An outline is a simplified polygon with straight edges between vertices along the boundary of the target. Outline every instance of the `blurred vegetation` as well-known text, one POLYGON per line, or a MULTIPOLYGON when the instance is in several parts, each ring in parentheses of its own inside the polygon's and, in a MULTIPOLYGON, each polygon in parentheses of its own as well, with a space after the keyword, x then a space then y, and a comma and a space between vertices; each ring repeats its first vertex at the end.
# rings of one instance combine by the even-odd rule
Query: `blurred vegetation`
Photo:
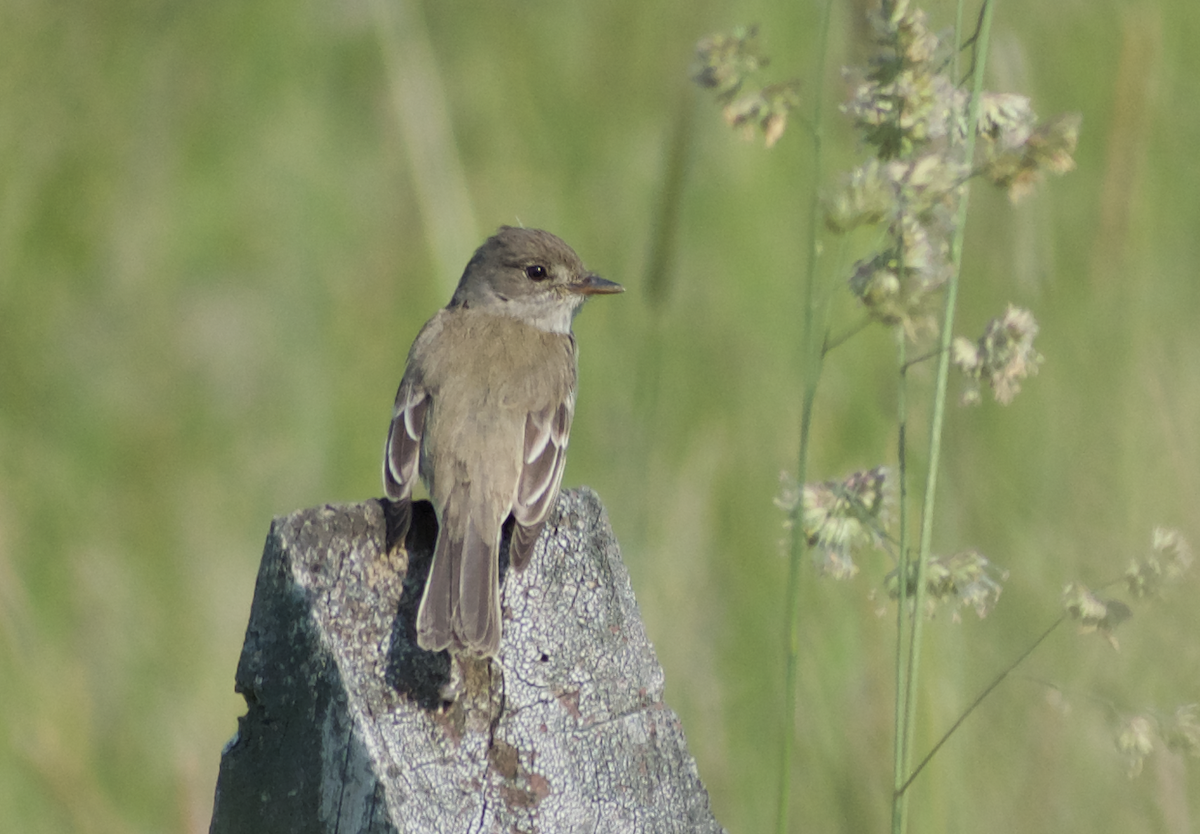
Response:
MULTIPOLYGON (((606 501, 667 679, 719 819, 733 832, 764 831, 773 816, 782 680, 783 528, 772 498, 796 455, 799 396, 797 336, 808 182, 799 132, 786 133, 771 150, 735 138, 687 85, 694 41, 735 23, 756 22, 781 74, 804 76, 817 10, 813 4, 681 2, 258 2, 157 3, 122 0, 53 4, 0 0, 0 819, 14 832, 206 832, 220 751, 244 706, 231 687, 269 518, 320 502, 360 500, 380 494, 379 456, 405 354, 417 327, 444 302, 473 248, 501 222, 549 228, 574 245, 592 268, 628 287, 625 297, 589 307, 577 321, 583 382, 565 485, 590 484, 606 501)), ((931 623, 917 749, 923 751, 992 676, 1057 616, 1061 589, 1074 578, 1099 585, 1147 550, 1155 524, 1176 525, 1195 542, 1200 494, 1200 234, 1200 115, 1186 106, 1200 71, 1200 6, 1183 0, 1094 4, 1007 0, 997 12, 988 87, 1029 93, 1039 113, 1083 112, 1078 169, 1017 206, 977 188, 968 229, 959 327, 972 334, 1010 300, 1037 314, 1045 365, 1012 405, 949 412, 938 528, 946 549, 974 546, 1011 573, 1003 598, 988 620, 931 623)), ((913 831, 1187 831, 1200 815, 1198 764, 1158 751, 1137 780, 1126 779, 1108 706, 1128 714, 1200 700, 1200 612, 1194 582, 1121 626, 1121 649, 1063 629, 978 711, 913 788, 913 831)), ((793 830, 883 831, 890 803, 892 626, 867 596, 883 572, 867 564, 854 584, 807 581, 793 830)), ((885 332, 868 331, 830 357, 817 406, 812 477, 835 477, 894 458, 894 358, 885 332)), ((853 3, 835 10, 834 65, 860 60, 860 10, 853 3)), ((831 117, 830 171, 846 168, 855 148, 848 126, 831 117)), ((834 72, 822 82, 832 102, 844 97, 834 72)), ((835 314, 853 322, 854 304, 843 298, 835 314)), ((925 5, 948 26, 948 3, 925 5)))

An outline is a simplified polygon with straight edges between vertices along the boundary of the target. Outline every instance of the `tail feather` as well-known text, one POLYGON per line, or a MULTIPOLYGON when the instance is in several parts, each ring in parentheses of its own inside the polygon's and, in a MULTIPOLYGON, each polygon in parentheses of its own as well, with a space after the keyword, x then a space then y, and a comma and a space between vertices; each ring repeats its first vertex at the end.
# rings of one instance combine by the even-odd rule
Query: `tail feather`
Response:
POLYGON ((425 650, 463 649, 485 656, 494 656, 498 651, 501 633, 501 617, 498 570, 499 535, 484 536, 470 519, 458 522, 448 513, 444 513, 427 582, 417 616, 418 645, 425 650))
POLYGON ((466 649, 487 656, 494 656, 499 648, 501 632, 501 614, 498 570, 499 530, 492 535, 486 535, 469 518, 465 526, 460 557, 458 579, 458 597, 452 627, 456 637, 466 649))
POLYGON ((430 651, 441 651, 452 644, 452 620, 459 583, 457 577, 459 562, 457 555, 461 548, 461 543, 453 540, 449 530, 443 525, 439 532, 428 577, 417 616, 417 641, 421 648, 430 651))
POLYGON ((544 525, 544 521, 540 521, 530 525, 518 523, 514 525, 509 550, 510 565, 517 570, 523 569, 528 563, 532 555, 534 546, 544 525))

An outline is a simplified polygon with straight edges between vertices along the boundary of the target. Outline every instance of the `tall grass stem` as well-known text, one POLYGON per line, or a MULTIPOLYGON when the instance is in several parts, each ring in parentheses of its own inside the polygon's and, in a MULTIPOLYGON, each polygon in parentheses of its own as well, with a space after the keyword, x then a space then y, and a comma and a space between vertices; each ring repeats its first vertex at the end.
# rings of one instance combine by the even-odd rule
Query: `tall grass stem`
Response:
MULTIPOLYGON (((921 644, 926 598, 925 577, 931 553, 933 522, 949 371, 950 350, 961 267, 963 241, 970 185, 964 184, 956 215, 950 253, 953 268, 947 283, 930 430, 929 458, 923 497, 918 562, 914 578, 915 590, 909 651, 908 673, 904 698, 905 715, 901 735, 905 773, 911 773, 912 739, 919 679, 921 644)), ((973 158, 975 139, 991 24, 995 5, 994 0, 984 0, 979 29, 975 39, 972 88, 963 154, 967 162, 973 158)), ((894 799, 894 830, 901 834, 905 831, 907 803, 902 799, 912 778, 906 777, 894 799)), ((961 39, 956 32, 956 44, 961 39)))
MULTIPOLYGON (((818 316, 817 273, 819 249, 818 236, 820 225, 820 188, 823 160, 823 92, 833 0, 826 0, 822 7, 814 75, 812 114, 810 124, 812 147, 811 169, 812 194, 807 229, 808 245, 802 317, 802 369, 804 383, 796 480, 802 492, 807 470, 812 412, 821 371, 826 326, 822 316, 818 316)), ((803 526, 803 501, 801 497, 793 511, 786 605, 786 656, 784 714, 776 830, 778 834, 786 834, 789 822, 792 759, 795 736, 800 638, 799 583, 807 547, 803 526)))

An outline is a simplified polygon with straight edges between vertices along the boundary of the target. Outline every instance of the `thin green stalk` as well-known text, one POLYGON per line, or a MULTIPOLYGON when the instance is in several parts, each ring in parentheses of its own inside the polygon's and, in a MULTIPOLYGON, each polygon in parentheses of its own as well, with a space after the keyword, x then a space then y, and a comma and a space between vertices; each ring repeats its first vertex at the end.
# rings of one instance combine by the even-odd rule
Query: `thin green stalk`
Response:
POLYGON ((393 104, 393 113, 403 139, 398 145, 406 155, 417 206, 436 267, 435 275, 444 276, 447 291, 454 289, 462 251, 472 251, 479 229, 463 160, 455 141, 453 124, 447 104, 449 100, 420 4, 372 0, 370 8, 393 104))
MULTIPOLYGON (((821 348, 824 337, 824 321, 818 323, 818 301, 816 292, 820 203, 818 184, 822 173, 823 117, 823 87, 833 0, 825 0, 819 25, 812 115, 810 125, 812 141, 812 197, 809 214, 807 267, 805 281, 802 337, 804 388, 800 428, 800 445, 796 478, 802 489, 806 476, 810 440, 812 411, 823 360, 821 348)), ((799 581, 808 543, 803 531, 803 503, 801 498, 793 514, 786 611, 786 657, 783 742, 782 746, 776 832, 786 834, 788 827, 791 779, 797 698, 800 639, 799 581)))
MULTIPOLYGON (((958 207, 951 247, 952 272, 947 284, 941 335, 941 351, 939 355, 930 432, 929 460, 923 500, 917 569, 914 578, 916 589, 910 644, 903 733, 905 772, 911 772, 912 737, 916 711, 916 695, 919 676, 921 644, 926 596, 925 576, 930 556, 934 513, 948 377, 950 353, 949 349, 952 338, 969 193, 969 186, 964 184, 962 197, 958 207)), ((975 43, 976 55, 967 131, 963 152, 966 160, 972 159, 991 24, 994 12, 995 0, 984 0, 979 32, 975 43)), ((904 831, 906 803, 900 802, 900 832, 904 831)), ((907 778, 902 786, 900 796, 910 782, 907 778)))
POLYGON ((965 4, 964 0, 960 0, 956 5, 956 14, 954 28, 954 50, 952 58, 952 73, 951 77, 956 85, 961 77, 960 72, 960 60, 962 48, 963 16, 964 18, 965 4))
MULTIPOLYGON (((676 240, 692 145, 693 127, 697 97, 689 86, 681 91, 675 125, 665 145, 666 163, 660 195, 650 226, 652 233, 643 284, 651 318, 638 366, 634 387, 634 401, 644 426, 659 426, 664 424, 660 416, 660 384, 664 363, 664 315, 670 303, 675 277, 676 240)), ((660 439, 651 432, 638 432, 637 437, 638 455, 643 459, 649 455, 651 445, 660 439)), ((649 504, 642 501, 637 516, 638 528, 645 537, 650 520, 649 504)))
POLYGON ((977 697, 933 746, 904 782, 897 789, 897 793, 903 794, 938 751, 969 716, 1003 681, 1020 664, 1065 621, 1067 615, 1062 615, 1049 626, 1026 650, 1007 667, 987 686, 983 689, 977 697))
MULTIPOLYGON (((788 824, 792 755, 794 743, 798 677, 798 660, 800 643, 799 592, 799 578, 807 547, 803 527, 802 497, 792 520, 792 541, 786 606, 787 616, 787 641, 784 728, 776 829, 779 834, 786 834, 788 824)), ((806 383, 801 418, 801 438, 798 468, 801 489, 807 464, 812 408, 816 392, 816 378, 810 383, 806 383)), ((819 372, 820 359, 815 369, 819 372)))
MULTIPOLYGON (((898 432, 899 536, 899 552, 897 560, 898 590, 896 629, 895 680, 895 704, 894 723, 895 731, 893 767, 894 779, 893 790, 899 796, 906 762, 903 730, 906 712, 905 705, 906 682, 905 661, 905 627, 908 602, 906 578, 908 574, 907 471, 907 381, 906 340, 901 336, 898 360, 900 375, 898 386, 898 432)), ((893 801, 892 834, 902 834, 907 796, 901 796, 900 801, 893 801)))
MULTIPOLYGON (((874 323, 870 317, 864 317, 861 321, 849 328, 838 336, 825 339, 822 349, 822 354, 826 355, 842 345, 874 323)), ((843 246, 845 245, 843 237, 843 246)))

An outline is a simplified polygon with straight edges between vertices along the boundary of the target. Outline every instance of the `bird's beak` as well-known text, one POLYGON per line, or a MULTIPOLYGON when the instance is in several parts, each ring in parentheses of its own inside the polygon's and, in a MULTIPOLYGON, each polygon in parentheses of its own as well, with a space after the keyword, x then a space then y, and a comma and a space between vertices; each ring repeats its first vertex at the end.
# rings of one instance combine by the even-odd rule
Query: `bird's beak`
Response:
POLYGON ((580 295, 587 296, 598 294, 614 294, 624 292, 624 287, 617 283, 605 279, 593 273, 589 273, 578 282, 570 286, 571 291, 580 295))

